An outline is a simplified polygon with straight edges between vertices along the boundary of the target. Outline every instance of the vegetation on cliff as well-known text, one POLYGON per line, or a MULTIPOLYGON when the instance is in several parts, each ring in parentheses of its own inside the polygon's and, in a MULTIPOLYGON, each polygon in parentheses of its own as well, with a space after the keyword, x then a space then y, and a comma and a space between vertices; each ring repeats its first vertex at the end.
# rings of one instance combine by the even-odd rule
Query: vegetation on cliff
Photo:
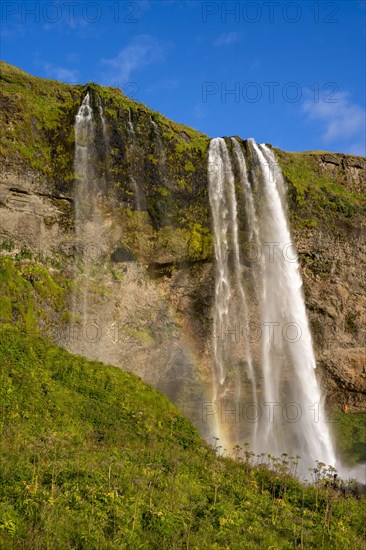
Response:
MULTIPOLYGON (((98 172, 100 190, 110 205, 118 203, 125 218, 125 210, 147 212, 148 218, 137 216, 137 225, 147 233, 163 230, 162 234, 154 233, 153 240, 158 243, 152 254, 159 257, 165 240, 171 252, 169 260, 181 261, 180 254, 189 260, 208 259, 212 254, 211 227, 207 186, 207 157, 209 137, 192 129, 177 123, 127 97, 117 88, 103 87, 93 83, 74 85, 34 77, 1 61, 0 66, 0 120, 4 131, 0 153, 7 167, 22 171, 31 168, 44 176, 47 187, 67 196, 73 196, 74 121, 76 113, 87 90, 91 93, 94 108, 97 113, 100 100, 108 130, 108 148, 103 141, 101 121, 96 116, 96 130, 98 134, 98 145, 95 158, 98 172)), ((330 230, 339 229, 340 222, 352 227, 358 224, 365 212, 365 195, 357 189, 348 188, 341 176, 324 171, 323 152, 289 153, 276 149, 275 153, 289 185, 290 218, 294 229, 312 229, 321 227, 330 230)), ((144 254, 150 246, 147 238, 140 238, 132 251, 138 259, 148 260, 149 255, 144 254)))
MULTIPOLYGON (((333 175, 324 170, 323 153, 318 152, 290 153, 275 149, 276 155, 284 175, 289 183, 290 218, 296 228, 320 228, 333 231, 343 223, 353 224, 364 218, 366 207, 366 201, 365 188, 362 192, 350 188, 351 186, 344 181, 346 171, 340 167, 338 174, 333 175)), ((358 163, 352 163, 366 168, 366 160, 356 157, 348 157, 354 161, 358 159, 358 163)))

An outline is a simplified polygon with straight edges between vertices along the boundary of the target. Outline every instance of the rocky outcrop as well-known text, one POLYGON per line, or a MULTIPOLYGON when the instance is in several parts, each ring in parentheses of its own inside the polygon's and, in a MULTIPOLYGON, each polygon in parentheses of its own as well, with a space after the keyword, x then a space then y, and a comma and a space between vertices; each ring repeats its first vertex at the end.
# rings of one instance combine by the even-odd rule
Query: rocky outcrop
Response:
POLYGON ((318 231, 313 231, 307 235, 297 233, 295 238, 298 247, 303 276, 305 296, 317 358, 318 369, 323 385, 326 389, 328 402, 332 407, 341 409, 347 403, 351 410, 365 410, 366 400, 365 374, 366 370, 365 339, 365 323, 366 301, 364 282, 364 267, 366 259, 366 249, 364 237, 357 233, 349 236, 329 234, 318 231))
POLYGON ((360 157, 341 154, 322 154, 320 157, 320 165, 322 170, 338 181, 345 185, 345 187, 353 191, 360 192, 364 192, 364 187, 366 179, 366 160, 360 157))

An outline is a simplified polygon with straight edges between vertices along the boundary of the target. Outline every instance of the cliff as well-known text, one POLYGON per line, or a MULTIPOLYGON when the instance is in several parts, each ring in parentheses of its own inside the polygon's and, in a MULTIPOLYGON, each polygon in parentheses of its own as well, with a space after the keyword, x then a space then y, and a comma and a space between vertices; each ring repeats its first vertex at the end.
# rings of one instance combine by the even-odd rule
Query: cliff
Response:
MULTIPOLYGON (((0 114, 2 130, 0 196, 1 289, 0 316, 4 324, 17 323, 28 331, 39 331, 72 352, 128 369, 164 392, 194 420, 204 435, 206 429, 201 414, 206 385, 211 373, 212 349, 213 252, 207 178, 208 137, 168 119, 123 95, 120 90, 96 85, 72 86, 32 76, 1 62, 0 114), (89 243, 79 243, 75 237, 74 119, 87 90, 91 93, 94 112, 102 107, 107 130, 104 139, 101 119, 97 124, 98 144, 95 155, 99 223, 91 228, 89 243), (90 266, 88 316, 92 320, 87 327, 73 312, 85 281, 82 265, 87 261, 90 266)), ((290 224, 301 263, 305 295, 317 357, 319 375, 330 406, 339 410, 346 402, 353 411, 366 410, 366 375, 363 324, 365 320, 366 301, 362 265, 365 261, 365 215, 366 158, 322 152, 290 153, 274 150, 287 181, 290 224)))

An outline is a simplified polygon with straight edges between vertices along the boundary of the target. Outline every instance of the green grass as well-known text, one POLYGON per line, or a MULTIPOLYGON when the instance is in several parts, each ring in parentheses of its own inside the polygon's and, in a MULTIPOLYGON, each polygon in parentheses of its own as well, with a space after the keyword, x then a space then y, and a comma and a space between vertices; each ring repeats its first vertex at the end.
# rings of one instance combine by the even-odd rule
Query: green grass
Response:
POLYGON ((219 456, 201 440, 196 430, 166 398, 131 374, 69 354, 41 339, 12 328, 3 328, 0 334, 1 394, 0 543, 2 548, 68 548, 72 549, 159 548, 235 549, 244 548, 364 548, 364 503, 350 497, 343 497, 319 481, 313 486, 303 486, 288 474, 285 457, 278 461, 276 471, 270 471, 265 465, 255 467, 249 466, 250 452, 244 463, 219 456))
POLYGON ((1 61, 0 66, 0 118, 2 126, 2 144, 0 150, 0 156, 16 164, 27 165, 50 176, 53 174, 53 164, 57 155, 57 170, 69 168, 65 164, 68 150, 73 147, 72 124, 69 124, 75 100, 80 99, 81 87, 68 85, 57 81, 37 78, 1 61), (58 138, 62 138, 62 143, 54 143, 59 142, 58 138))
POLYGON ((26 332, 34 333, 40 330, 44 332, 58 321, 60 323, 60 316, 66 315, 67 292, 70 286, 70 281, 65 278, 60 271, 56 272, 51 276, 47 265, 44 265, 37 261, 28 259, 24 260, 21 254, 14 257, 7 256, 0 258, 0 323, 11 325, 15 324, 26 332))
POLYGON ((366 461, 366 413, 347 413, 339 412, 334 415, 335 421, 333 425, 336 445, 339 454, 343 461, 350 465, 354 465, 362 461, 366 461))

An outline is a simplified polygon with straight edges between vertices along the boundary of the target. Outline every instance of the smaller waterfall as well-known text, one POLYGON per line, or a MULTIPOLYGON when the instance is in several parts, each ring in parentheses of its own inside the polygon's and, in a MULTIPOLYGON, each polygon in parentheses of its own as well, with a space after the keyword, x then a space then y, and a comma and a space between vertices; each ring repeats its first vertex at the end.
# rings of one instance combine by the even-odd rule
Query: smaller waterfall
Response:
POLYGON ((107 150, 109 143, 109 142, 106 123, 105 120, 104 113, 100 96, 98 96, 97 99, 98 105, 98 109, 101 122, 103 135, 103 140, 107 150))
POLYGON ((131 111, 130 109, 128 113, 127 132, 131 139, 131 143, 128 154, 129 156, 129 161, 131 165, 131 168, 129 172, 131 186, 134 192, 135 208, 137 210, 143 210, 143 197, 139 185, 138 185, 134 176, 135 154, 137 145, 136 144, 136 134, 135 129, 132 118, 131 111))
MULTIPOLYGON (((90 278, 95 265, 99 264, 103 254, 106 228, 102 211, 102 187, 105 181, 101 168, 103 159, 98 157, 97 136, 98 127, 94 115, 91 98, 91 92, 87 92, 76 115, 74 128, 75 132, 75 148, 74 163, 75 185, 74 194, 75 216, 75 234, 77 246, 79 251, 75 285, 76 289, 73 296, 73 311, 75 318, 80 320, 84 330, 89 321, 90 299, 90 278)), ((107 139, 107 130, 99 96, 96 102, 101 122, 103 139, 107 139)), ((87 343, 81 339, 77 352, 86 353, 87 343)), ((107 140, 103 147, 107 149, 108 144, 107 140)))
MULTIPOLYGON (((92 207, 91 203, 88 199, 90 192, 89 186, 95 186, 94 154, 95 124, 90 99, 90 93, 88 92, 83 100, 75 119, 75 151, 74 162, 75 184, 75 229, 77 245, 84 265, 91 249, 88 237, 87 226, 88 220, 92 214, 92 207)), ((75 313, 81 315, 83 323, 85 326, 87 317, 88 287, 88 277, 86 276, 81 292, 82 300, 81 307, 77 307, 75 303, 75 295, 73 309, 75 313)))
POLYGON ((108 179, 109 165, 109 156, 110 146, 108 133, 107 126, 105 119, 104 112, 101 99, 99 95, 97 97, 97 103, 99 115, 100 122, 102 130, 103 146, 103 157, 104 157, 103 161, 104 169, 102 175, 106 183, 108 179))
POLYGON ((92 167, 90 162, 91 150, 94 139, 94 123, 92 109, 90 103, 90 94, 88 92, 83 100, 75 119, 75 153, 74 166, 76 179, 80 181, 81 184, 84 184, 90 174, 92 167))
POLYGON ((132 118, 131 110, 128 111, 128 117, 127 128, 128 132, 132 135, 133 138, 135 135, 135 131, 132 118))

